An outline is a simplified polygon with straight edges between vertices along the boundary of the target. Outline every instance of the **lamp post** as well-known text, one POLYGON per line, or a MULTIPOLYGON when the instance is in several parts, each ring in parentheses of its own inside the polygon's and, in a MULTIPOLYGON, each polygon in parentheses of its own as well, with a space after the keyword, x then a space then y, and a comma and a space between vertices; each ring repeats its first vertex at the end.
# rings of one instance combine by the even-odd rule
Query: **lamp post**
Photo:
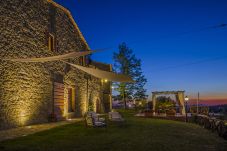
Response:
POLYGON ((187 108, 189 99, 186 95, 185 100, 185 106, 186 118, 186 122, 188 122, 188 121, 187 108))

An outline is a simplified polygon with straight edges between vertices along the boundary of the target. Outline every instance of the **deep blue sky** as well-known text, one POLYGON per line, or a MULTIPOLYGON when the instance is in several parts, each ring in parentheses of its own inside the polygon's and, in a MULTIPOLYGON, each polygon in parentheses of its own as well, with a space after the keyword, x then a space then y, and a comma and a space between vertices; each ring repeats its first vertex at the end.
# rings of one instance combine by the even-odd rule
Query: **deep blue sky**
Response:
POLYGON ((148 80, 146 87, 149 95, 151 91, 166 90, 185 90, 190 97, 195 97, 197 92, 200 91, 202 98, 208 98, 227 97, 227 27, 221 28, 208 28, 217 25, 227 23, 227 1, 225 0, 141 0, 54 0, 70 10, 73 16, 91 49, 97 49, 109 47, 113 47, 112 49, 101 53, 94 54, 93 59, 103 62, 109 63, 113 63, 112 58, 113 51, 117 51, 119 43, 124 42, 132 49, 138 58, 142 59, 142 68, 145 75, 148 80), (203 61, 217 58, 226 56, 226 58, 209 61, 203 61), (202 61, 203 63, 188 65, 183 64, 198 62, 202 61), (172 66, 178 66, 174 68, 167 68, 172 66))

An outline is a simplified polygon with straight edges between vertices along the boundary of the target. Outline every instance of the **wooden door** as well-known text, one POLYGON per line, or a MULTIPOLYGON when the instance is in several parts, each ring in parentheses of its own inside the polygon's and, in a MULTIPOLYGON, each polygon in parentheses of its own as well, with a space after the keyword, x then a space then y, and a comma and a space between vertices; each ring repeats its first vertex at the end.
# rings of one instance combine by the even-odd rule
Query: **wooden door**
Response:
POLYGON ((54 112, 56 116, 57 120, 60 120, 64 118, 64 84, 56 82, 54 82, 54 112))

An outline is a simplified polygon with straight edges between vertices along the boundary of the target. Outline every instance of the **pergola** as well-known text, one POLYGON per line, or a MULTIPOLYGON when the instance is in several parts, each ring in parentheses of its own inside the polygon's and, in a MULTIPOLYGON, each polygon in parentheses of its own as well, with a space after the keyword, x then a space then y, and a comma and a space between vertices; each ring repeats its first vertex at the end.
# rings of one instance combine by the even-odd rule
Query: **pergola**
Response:
POLYGON ((152 96, 153 108, 153 112, 155 115, 156 105, 156 100, 157 102, 156 97, 158 95, 174 95, 176 96, 176 100, 179 105, 180 109, 180 113, 183 115, 185 115, 185 110, 184 99, 184 95, 185 91, 154 91, 156 92, 152 92, 152 96))

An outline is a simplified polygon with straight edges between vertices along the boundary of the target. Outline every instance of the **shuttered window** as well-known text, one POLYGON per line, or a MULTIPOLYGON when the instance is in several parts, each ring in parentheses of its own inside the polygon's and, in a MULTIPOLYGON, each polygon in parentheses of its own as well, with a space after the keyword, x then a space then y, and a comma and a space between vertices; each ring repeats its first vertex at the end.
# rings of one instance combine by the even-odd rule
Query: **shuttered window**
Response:
POLYGON ((53 35, 51 34, 49 34, 48 43, 49 50, 53 52, 55 51, 55 39, 53 35))

